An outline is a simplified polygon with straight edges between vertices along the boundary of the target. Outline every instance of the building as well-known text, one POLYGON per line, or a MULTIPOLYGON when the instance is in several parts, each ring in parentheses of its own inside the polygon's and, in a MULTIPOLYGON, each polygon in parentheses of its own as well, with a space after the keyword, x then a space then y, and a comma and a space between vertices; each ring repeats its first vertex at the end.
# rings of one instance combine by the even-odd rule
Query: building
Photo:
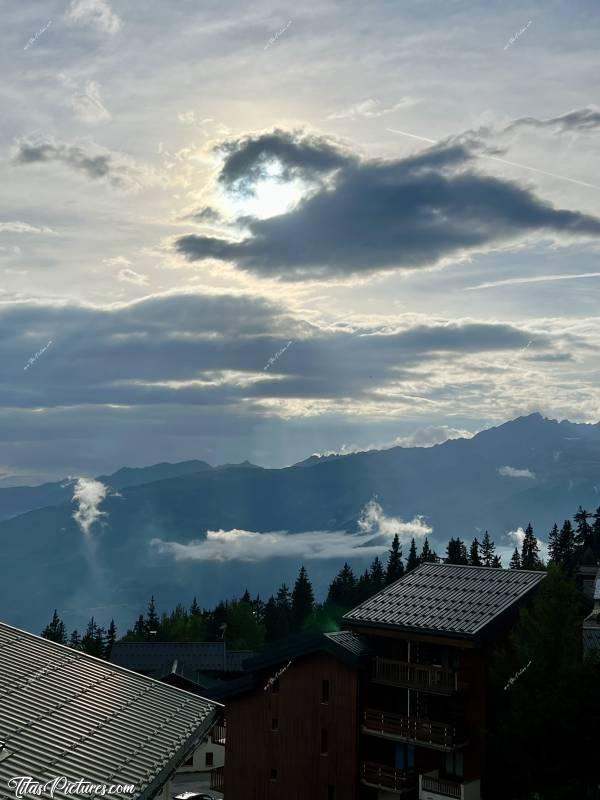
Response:
POLYGON ((127 787, 119 796, 143 800, 172 800, 171 779, 181 765, 187 761, 211 732, 219 713, 219 705, 209 700, 45 639, 0 623, 0 797, 15 797, 19 780, 27 782, 28 796, 40 795, 35 786, 46 785, 45 795, 61 800, 75 796, 92 796, 86 786, 127 787))
POLYGON ((118 641, 113 646, 110 658, 111 662, 143 674, 160 679, 174 671, 184 675, 189 679, 201 685, 209 685, 211 677, 222 677, 229 678, 242 673, 244 661, 256 655, 252 650, 228 650, 225 641, 205 642, 118 641))
POLYGON ((486 764, 486 728, 489 723, 490 663, 494 648, 505 639, 521 608, 545 576, 543 572, 425 563, 345 615, 344 625, 364 639, 371 653, 371 670, 361 678, 359 718, 361 798, 377 800, 416 796, 421 800, 481 800, 486 764))
POLYGON ((350 633, 342 632, 335 634, 318 634, 295 637, 272 647, 264 654, 247 662, 244 676, 211 691, 211 696, 225 703, 226 730, 225 797, 230 800, 356 800, 358 786, 355 766, 358 762, 358 675, 366 663, 367 650, 361 640, 350 633))
POLYGON ((586 618, 583 623, 582 638, 583 650, 584 656, 590 654, 596 650, 600 652, 600 568, 598 568, 596 574, 594 587, 592 591, 593 607, 592 611, 586 618))

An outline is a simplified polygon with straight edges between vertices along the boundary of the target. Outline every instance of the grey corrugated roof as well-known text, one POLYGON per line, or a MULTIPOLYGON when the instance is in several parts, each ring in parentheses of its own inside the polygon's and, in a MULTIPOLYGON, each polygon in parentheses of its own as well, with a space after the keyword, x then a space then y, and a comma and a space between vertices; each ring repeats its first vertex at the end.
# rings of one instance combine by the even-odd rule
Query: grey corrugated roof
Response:
POLYGON ((369 649, 365 641, 361 637, 357 636, 350 631, 340 631, 338 632, 328 633, 324 635, 337 645, 344 648, 352 653, 356 655, 360 655, 368 653, 369 649))
POLYGON ((425 563, 346 614, 343 619, 349 623, 388 626, 411 630, 420 629, 435 632, 471 636, 476 635, 495 618, 533 589, 544 577, 545 573, 537 571, 508 570, 457 565, 425 563))
POLYGON ((139 672, 157 677, 164 673, 165 665, 178 661, 189 674, 199 671, 242 672, 242 661, 255 655, 253 651, 227 651, 224 642, 160 642, 116 642, 111 653, 111 662, 139 672))
POLYGON ((600 650, 600 625, 584 625, 582 634, 583 648, 585 654, 589 654, 596 649, 600 650))
MULTIPOLYGON (((135 784, 135 800, 150 800, 176 767, 206 734, 214 718, 216 707, 213 702, 79 652, 0 623, 0 741, 5 743, 0 765, 0 796, 12 796, 6 790, 8 781, 15 776, 31 776, 42 783, 63 775, 70 781, 86 780, 96 784, 135 784)), ((72 795, 56 791, 57 800, 72 799, 72 795)))

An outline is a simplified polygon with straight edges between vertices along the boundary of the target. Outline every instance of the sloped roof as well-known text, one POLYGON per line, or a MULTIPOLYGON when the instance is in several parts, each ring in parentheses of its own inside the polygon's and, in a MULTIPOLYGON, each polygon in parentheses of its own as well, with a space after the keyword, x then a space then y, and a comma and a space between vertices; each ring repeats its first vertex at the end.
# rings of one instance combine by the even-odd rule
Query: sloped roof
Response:
POLYGON ((189 676, 199 671, 204 672, 216 671, 221 672, 241 672, 243 661, 255 655, 252 651, 241 651, 227 650, 224 642, 129 642, 115 642, 111 654, 111 662, 154 677, 160 677, 165 671, 166 666, 177 661, 189 676))
POLYGON ((537 586, 546 574, 539 571, 510 570, 426 562, 343 616, 346 623, 397 628, 403 630, 428 632, 469 637, 474 637, 495 619, 524 597, 537 586))
MULTIPOLYGON (((0 623, 0 741, 5 746, 0 752, 0 786, 6 789, 8 781, 16 776, 30 776, 43 783, 63 776, 73 783, 83 779, 95 784, 132 784, 136 786, 135 800, 150 800, 172 772, 207 733, 215 717, 216 706, 213 702, 47 640, 0 623)), ((53 796, 59 800, 74 797, 59 790, 53 796)))

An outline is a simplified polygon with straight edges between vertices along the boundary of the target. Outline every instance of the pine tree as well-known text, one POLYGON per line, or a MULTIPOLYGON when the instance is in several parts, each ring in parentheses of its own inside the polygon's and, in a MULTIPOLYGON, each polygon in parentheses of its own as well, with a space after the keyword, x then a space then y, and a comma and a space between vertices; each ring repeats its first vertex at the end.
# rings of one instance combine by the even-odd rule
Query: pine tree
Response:
POLYGON ((518 549, 515 545, 515 548, 509 564, 509 569, 521 569, 521 557, 519 553, 518 549))
POLYGON ((112 618, 106 635, 106 639, 104 649, 104 658, 109 661, 111 655, 113 646, 116 640, 116 628, 114 620, 112 618))
POLYGON ((420 556, 419 557, 419 563, 435 563, 437 560, 437 556, 434 551, 432 551, 429 544, 428 537, 425 537, 420 556))
POLYGON ((356 604, 362 603, 374 594, 373 588, 372 587, 371 576, 368 569, 365 569, 358 579, 356 591, 356 604))
POLYGON ((379 557, 376 557, 372 563, 369 571, 372 593, 375 594, 385 587, 385 573, 379 557))
POLYGON ((564 521, 558 537, 558 542, 555 550, 557 554, 557 559, 555 563, 563 569, 567 575, 571 575, 575 569, 576 561, 576 550, 575 533, 571 523, 568 519, 564 521))
POLYGON ((241 598, 241 601, 250 604, 252 602, 250 594, 247 588, 246 588, 244 593, 241 598))
POLYGON ((575 540, 576 544, 582 551, 589 547, 592 548, 593 534, 593 529, 588 520, 593 516, 590 512, 586 512, 580 505, 578 511, 574 516, 574 520, 576 524, 576 531, 575 540))
POLYGON ((341 608, 350 609, 355 605, 357 586, 356 578, 353 571, 347 561, 343 567, 333 580, 329 588, 326 603, 341 608))
POLYGON ((401 578, 404 574, 404 565, 402 559, 402 549, 399 542, 400 541, 397 532, 394 536, 388 559, 386 573, 386 584, 388 585, 401 578))
POLYGON ((145 625, 145 633, 147 638, 153 638, 158 634, 160 622, 155 605, 154 596, 152 596, 148 605, 148 608, 145 625))
POLYGON ((408 558, 407 557, 406 571, 407 573, 418 567, 419 561, 417 554, 414 536, 411 541, 408 558))
POLYGON ((447 547, 447 554, 446 561, 450 564, 461 564, 468 565, 468 558, 466 546, 462 540, 457 537, 456 539, 452 538, 449 541, 447 547))
POLYGON ((81 649, 81 638, 77 630, 73 630, 69 639, 69 646, 73 649, 77 650, 81 649))
POLYGON ((98 626, 95 621, 94 617, 91 617, 81 641, 81 646, 82 650, 90 655, 100 658, 103 656, 104 648, 104 629, 98 626))
POLYGON ((501 557, 498 555, 494 555, 492 559, 491 567, 496 568, 502 568, 502 564, 501 557))
POLYGON ((560 565, 560 535, 558 527, 555 522, 548 536, 548 544, 549 562, 555 564, 560 565))
POLYGON ((522 545, 521 556, 521 569, 528 570, 540 569, 541 565, 539 554, 539 546, 530 522, 526 528, 522 545))
POLYGON ((473 540, 470 548, 469 563, 472 566, 482 566, 482 561, 480 555, 480 544, 476 536, 473 540))
POLYGON ((483 566, 487 567, 491 567, 495 554, 495 544, 491 539, 487 530, 486 530, 483 537, 481 545, 481 557, 483 566))
POLYGON ((66 644, 66 631, 64 623, 62 622, 55 609, 50 623, 42 632, 42 636, 47 639, 62 644, 66 644))
POLYGON ((599 506, 593 516, 594 521, 593 525, 592 536, 592 549, 594 557, 598 560, 600 560, 600 508, 599 506))
POLYGON ((283 639, 290 635, 291 628, 292 602, 290 593, 286 584, 282 584, 275 597, 271 596, 265 605, 264 620, 264 624, 266 632, 266 640, 270 642, 283 639))
POLYGON ((200 607, 198 605, 197 601, 196 596, 194 596, 192 604, 190 607, 190 616, 199 616, 201 613, 200 607))
POLYGON ((314 609, 314 592, 306 570, 304 566, 302 566, 297 577, 292 594, 292 628, 296 631, 301 631, 314 609))
POLYGON ((140 614, 133 628, 133 633, 136 639, 140 640, 145 638, 145 623, 144 618, 142 614, 140 614))

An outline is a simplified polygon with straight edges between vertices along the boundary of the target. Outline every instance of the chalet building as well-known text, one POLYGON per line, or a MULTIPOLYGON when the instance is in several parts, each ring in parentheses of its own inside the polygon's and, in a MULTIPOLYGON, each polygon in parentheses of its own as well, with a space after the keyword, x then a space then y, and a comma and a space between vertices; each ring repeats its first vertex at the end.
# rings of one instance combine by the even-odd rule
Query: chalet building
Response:
POLYGON ((370 670, 360 677, 359 695, 360 765, 361 800, 390 800, 403 797, 424 800, 478 800, 485 796, 486 728, 491 721, 489 703, 490 662, 493 650, 506 636, 522 604, 526 602, 544 577, 543 572, 425 563, 344 616, 345 627, 363 638, 371 654, 370 670))
POLYGON ((270 648, 268 652, 246 663, 246 675, 211 692, 211 697, 226 703, 226 753, 223 791, 228 800, 356 800, 358 796, 357 770, 359 737, 358 703, 359 673, 366 665, 367 650, 361 640, 348 632, 295 637, 270 648))
POLYGON ((137 800, 173 800, 175 774, 210 736, 220 711, 220 705, 199 696, 4 624, 0 623, 0 798, 40 796, 66 800, 75 796, 99 797, 104 794, 137 800))

